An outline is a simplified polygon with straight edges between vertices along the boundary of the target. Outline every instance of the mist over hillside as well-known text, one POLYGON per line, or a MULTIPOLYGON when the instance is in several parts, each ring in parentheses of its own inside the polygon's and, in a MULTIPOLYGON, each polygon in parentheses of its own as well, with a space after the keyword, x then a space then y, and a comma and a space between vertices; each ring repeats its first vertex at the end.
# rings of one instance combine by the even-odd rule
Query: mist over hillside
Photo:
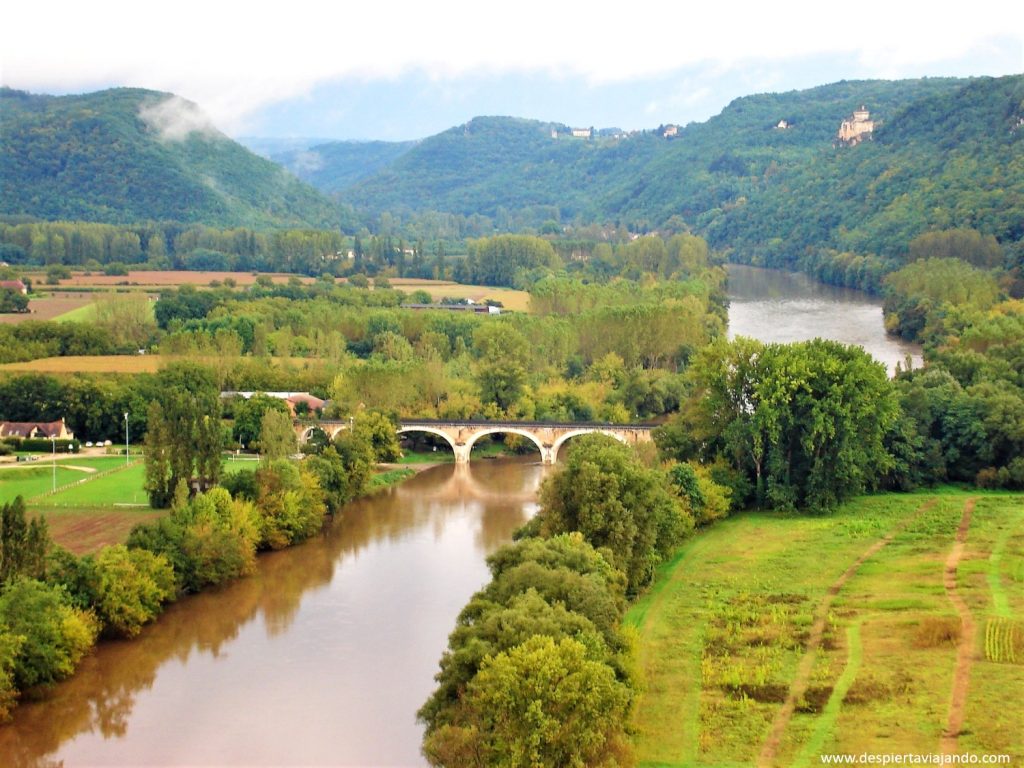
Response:
POLYGON ((53 97, 0 89, 0 213, 51 219, 69 219, 115 223, 160 220, 196 222, 220 226, 337 226, 341 218, 336 204, 269 161, 255 155, 219 131, 196 105, 171 94, 139 89, 118 88, 85 95, 53 97))

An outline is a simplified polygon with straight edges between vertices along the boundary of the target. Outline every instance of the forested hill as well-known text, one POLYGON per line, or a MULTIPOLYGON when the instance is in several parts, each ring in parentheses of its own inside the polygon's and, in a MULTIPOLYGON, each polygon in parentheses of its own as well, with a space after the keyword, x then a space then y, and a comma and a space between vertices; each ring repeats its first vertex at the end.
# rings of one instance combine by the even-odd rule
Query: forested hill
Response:
MULTIPOLYGON (((578 140, 567 135, 565 126, 511 118, 478 118, 420 142, 373 176, 341 190, 340 198, 367 214, 437 211, 490 216, 499 228, 541 224, 546 219, 592 223, 623 223, 639 229, 686 225, 707 236, 715 244, 769 257, 774 253, 795 254, 807 246, 857 249, 889 254, 903 250, 914 235, 931 228, 976 227, 1006 242, 1019 240, 1024 229, 1024 172, 1018 123, 1024 111, 1024 76, 969 79, 936 78, 898 81, 846 81, 801 91, 743 97, 706 122, 681 128, 674 139, 656 131, 578 140), (874 139, 848 148, 833 145, 840 123, 863 103, 875 122, 874 139)), ((331 183, 321 176, 313 182, 325 188, 331 183)))
POLYGON ((340 223, 337 205, 275 164, 253 154, 218 131, 194 104, 169 94, 139 89, 114 89, 90 94, 58 97, 35 95, 0 88, 0 213, 28 215, 41 218, 123 223, 151 220, 198 222, 215 226, 303 226, 336 227, 340 223))

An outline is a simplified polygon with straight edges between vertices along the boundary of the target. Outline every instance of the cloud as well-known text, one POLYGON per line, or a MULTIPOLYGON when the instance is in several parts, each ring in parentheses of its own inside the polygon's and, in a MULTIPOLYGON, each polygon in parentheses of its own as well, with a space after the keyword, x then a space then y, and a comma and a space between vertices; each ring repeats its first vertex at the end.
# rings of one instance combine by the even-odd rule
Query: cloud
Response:
POLYGON ((319 170, 324 166, 324 160, 322 156, 318 151, 299 151, 291 158, 290 165, 293 169, 309 173, 319 170))
POLYGON ((774 62, 825 55, 856 56, 864 76, 896 76, 994 48, 1010 72, 1024 70, 1023 6, 998 0, 974 0, 969 13, 947 13, 930 3, 863 0, 846 10, 806 0, 784 2, 662 3, 604 14, 578 4, 531 0, 501 5, 469 0, 438 0, 428 3, 399 0, 379 4, 294 0, 285 6, 257 0, 244 4, 181 0, 171 6, 112 0, 56 0, 46 4, 14 3, 5 11, 2 82, 31 90, 67 92, 117 84, 169 90, 202 104, 218 125, 234 131, 265 106, 310 94, 318 86, 345 78, 354 82, 392 81, 417 72, 439 83, 513 73, 579 79, 588 84, 620 83, 695 67, 742 67, 745 62, 774 62), (45 30, 45 45, 35 36, 20 30, 45 30))
POLYGON ((177 96, 171 96, 162 100, 142 105, 139 111, 139 117, 152 129, 159 133, 162 141, 182 141, 195 133, 206 138, 215 138, 223 135, 216 128, 210 118, 195 104, 177 96))

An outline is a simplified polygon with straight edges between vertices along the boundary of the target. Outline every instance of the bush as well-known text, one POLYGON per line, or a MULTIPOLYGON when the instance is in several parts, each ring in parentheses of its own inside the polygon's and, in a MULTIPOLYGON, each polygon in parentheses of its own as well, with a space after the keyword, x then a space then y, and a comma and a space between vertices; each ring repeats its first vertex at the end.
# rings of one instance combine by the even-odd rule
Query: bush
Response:
POLYGON ((95 559, 96 599, 94 606, 107 634, 122 637, 135 637, 144 625, 158 616, 164 603, 170 601, 176 593, 174 572, 166 557, 141 549, 129 549, 123 545, 104 547, 95 559))
POLYGON ((82 444, 76 439, 69 440, 65 439, 51 440, 43 438, 7 438, 6 442, 17 451, 28 452, 51 452, 55 451, 59 453, 78 453, 82 444))
POLYGON ((13 656, 12 672, 15 685, 23 691, 33 687, 51 685, 69 676, 82 658, 95 642, 98 631, 97 622, 90 613, 71 607, 63 590, 32 579, 19 579, 8 584, 0 598, 0 637, 5 635, 24 638, 13 656))

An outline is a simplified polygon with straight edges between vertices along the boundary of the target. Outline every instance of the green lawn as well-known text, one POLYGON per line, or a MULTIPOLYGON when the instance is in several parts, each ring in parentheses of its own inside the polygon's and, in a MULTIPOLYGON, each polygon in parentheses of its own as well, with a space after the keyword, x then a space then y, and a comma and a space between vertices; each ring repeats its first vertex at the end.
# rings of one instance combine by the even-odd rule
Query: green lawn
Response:
POLYGON ((127 504, 147 505, 147 496, 144 489, 144 462, 138 461, 126 469, 120 469, 104 476, 89 479, 82 483, 75 485, 46 498, 40 501, 50 507, 104 507, 127 504))
MULTIPOLYGON (((661 571, 650 592, 631 609, 627 619, 638 631, 638 660, 645 686, 635 713, 640 764, 664 766, 817 765, 820 753, 936 753, 948 717, 960 622, 943 585, 943 569, 969 495, 945 489, 937 494, 864 496, 829 516, 811 517, 753 513, 738 515, 694 536, 661 571), (781 714, 791 691, 800 693, 790 717, 781 714), (809 641, 817 621, 823 630, 819 645, 809 641), (766 749, 773 731, 779 738, 766 749)), ((1019 727, 1020 703, 1024 698, 1024 501, 1020 495, 972 494, 978 499, 957 573, 957 592, 970 607, 978 627, 964 725, 957 750, 1007 753, 1024 760, 1024 733, 1019 727), (1001 633, 1001 662, 986 659, 986 626, 990 635, 1001 633), (1016 641, 1019 645, 1015 664, 1004 660, 1016 641)))
MULTIPOLYGON (((54 474, 50 463, 39 462, 30 466, 0 470, 0 503, 12 501, 20 495, 27 499, 49 491, 54 487, 54 474)), ((89 477, 87 473, 65 468, 58 463, 56 469, 56 487, 89 477)))

